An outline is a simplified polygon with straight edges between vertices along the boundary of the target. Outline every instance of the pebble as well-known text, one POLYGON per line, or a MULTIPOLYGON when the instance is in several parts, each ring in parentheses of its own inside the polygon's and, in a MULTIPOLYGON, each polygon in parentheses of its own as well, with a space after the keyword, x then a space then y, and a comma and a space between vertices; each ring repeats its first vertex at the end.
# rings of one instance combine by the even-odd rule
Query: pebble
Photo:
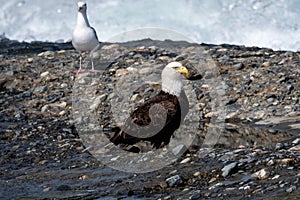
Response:
POLYGON ((242 63, 237 63, 239 64, 235 64, 233 67, 237 70, 242 70, 244 68, 244 64, 242 63))
POLYGON ((60 88, 64 89, 68 87, 68 84, 66 83, 62 83, 60 86, 60 88))
POLYGON ((300 143, 300 138, 298 138, 292 141, 292 144, 296 145, 300 143))
POLYGON ((198 177, 201 173, 198 171, 193 174, 194 177, 198 177))
POLYGON ((295 151, 300 152, 300 144, 297 145, 288 149, 288 151, 295 151))
POLYGON ((261 180, 263 180, 269 177, 270 173, 268 169, 264 168, 265 169, 262 169, 254 173, 253 176, 261 180))
POLYGON ((290 193, 294 191, 295 189, 296 191, 296 186, 293 186, 289 187, 287 190, 286 188, 286 192, 290 193))
POLYGON ((142 96, 139 94, 134 94, 130 99, 130 101, 135 102, 136 102, 142 99, 142 96))
POLYGON ((61 116, 65 115, 66 113, 66 111, 62 110, 64 111, 60 111, 59 114, 61 116))
POLYGON ((276 174, 273 178, 272 176, 272 180, 273 180, 277 179, 281 176, 277 174, 277 176, 276 174))
POLYGON ((28 58, 27 61, 28 63, 32 63, 34 59, 32 58, 28 58))
POLYGON ((281 143, 276 143, 275 148, 275 150, 279 150, 283 148, 285 146, 281 143))
POLYGON ((4 73, 6 76, 13 76, 15 74, 14 71, 11 70, 4 73))
POLYGON ((45 77, 49 75, 49 71, 47 71, 42 73, 41 72, 40 77, 43 77, 41 78, 45 77))
POLYGON ((49 105, 45 105, 41 108, 41 112, 44 113, 48 111, 49 107, 49 105))
POLYGON ((188 157, 184 159, 179 163, 183 164, 187 163, 191 161, 191 159, 192 158, 188 157))
POLYGON ((34 91, 35 92, 40 93, 44 93, 47 89, 48 86, 46 85, 42 86, 40 86, 35 88, 34 91))
POLYGON ((234 163, 231 163, 223 167, 221 171, 222 171, 222 176, 225 177, 229 175, 237 166, 238 163, 236 162, 232 162, 234 163))
POLYGON ((171 177, 170 177, 166 179, 166 183, 167 183, 169 187, 173 187, 179 185, 183 183, 183 181, 181 177, 182 176, 176 175, 171 177))
POLYGON ((195 193, 197 194, 193 194, 190 198, 192 200, 197 200, 201 199, 201 193, 195 193))

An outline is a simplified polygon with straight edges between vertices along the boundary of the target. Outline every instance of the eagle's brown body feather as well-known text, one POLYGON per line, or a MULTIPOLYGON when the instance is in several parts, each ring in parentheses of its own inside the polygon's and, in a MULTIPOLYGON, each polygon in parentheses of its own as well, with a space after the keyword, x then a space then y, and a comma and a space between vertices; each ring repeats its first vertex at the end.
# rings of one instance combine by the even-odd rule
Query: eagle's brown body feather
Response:
POLYGON ((159 91, 161 92, 147 101, 136 109, 130 116, 126 121, 124 125, 120 131, 116 132, 110 140, 115 144, 132 145, 137 143, 141 141, 150 141, 154 148, 160 148, 168 144, 175 130, 178 129, 181 123, 186 115, 188 111, 188 100, 184 92, 178 97, 174 95, 167 93, 163 91, 159 91))

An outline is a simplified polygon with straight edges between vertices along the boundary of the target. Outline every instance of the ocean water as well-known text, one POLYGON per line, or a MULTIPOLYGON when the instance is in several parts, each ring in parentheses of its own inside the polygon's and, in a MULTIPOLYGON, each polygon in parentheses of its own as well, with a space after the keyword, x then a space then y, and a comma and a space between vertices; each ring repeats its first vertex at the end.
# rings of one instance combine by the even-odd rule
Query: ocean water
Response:
MULTIPOLYGON (((225 43, 251 46, 268 47, 277 50, 287 50, 300 51, 300 0, 294 0, 180 0, 179 1, 167 0, 87 0, 88 8, 88 15, 91 25, 96 29, 100 41, 121 40, 118 36, 128 32, 134 33, 134 29, 155 28, 159 28, 160 39, 179 39, 168 32, 177 32, 183 39, 188 38, 187 40, 199 43, 209 43, 218 44, 225 43), (164 30, 166 30, 165 34, 161 34, 164 30)), ((1 5, 0 10, 0 35, 4 34, 6 38, 22 41, 54 41, 59 42, 71 40, 72 31, 76 21, 77 11, 77 0, 71 0, 66 1, 58 0, 51 0, 47 1, 35 0, 0 0, 1 5)), ((152 37, 152 33, 148 35, 147 30, 153 31, 155 29, 147 29, 141 33, 143 34, 136 37, 125 37, 125 39, 140 39, 140 37, 152 37)))

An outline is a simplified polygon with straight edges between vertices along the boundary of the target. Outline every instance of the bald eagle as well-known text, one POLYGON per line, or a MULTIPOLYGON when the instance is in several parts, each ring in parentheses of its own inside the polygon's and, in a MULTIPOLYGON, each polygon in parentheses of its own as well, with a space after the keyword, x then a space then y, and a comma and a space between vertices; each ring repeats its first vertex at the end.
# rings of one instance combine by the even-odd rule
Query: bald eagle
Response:
POLYGON ((172 62, 166 65, 161 74, 162 82, 162 87, 160 93, 148 100, 134 111, 125 122, 124 126, 111 137, 110 141, 116 145, 122 145, 124 146, 133 145, 141 141, 148 141, 157 149, 169 144, 171 138, 174 132, 178 128, 188 112, 189 104, 187 97, 183 89, 183 84, 181 74, 188 76, 188 70, 178 62, 172 62))

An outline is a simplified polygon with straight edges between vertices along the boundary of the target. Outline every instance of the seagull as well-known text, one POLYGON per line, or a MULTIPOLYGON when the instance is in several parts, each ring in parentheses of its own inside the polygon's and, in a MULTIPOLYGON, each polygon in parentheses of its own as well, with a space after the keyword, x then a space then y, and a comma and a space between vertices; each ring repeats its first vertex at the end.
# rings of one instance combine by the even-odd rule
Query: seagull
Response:
POLYGON ((93 53, 100 47, 100 43, 98 40, 97 34, 94 28, 90 26, 87 16, 86 11, 87 13, 87 4, 83 2, 78 2, 78 12, 77 21, 72 37, 72 44, 77 51, 79 51, 80 55, 80 69, 74 72, 77 73, 84 71, 81 66, 82 60, 82 52, 86 51, 90 52, 90 55, 92 66, 91 72, 97 72, 94 68, 93 57, 93 53))

